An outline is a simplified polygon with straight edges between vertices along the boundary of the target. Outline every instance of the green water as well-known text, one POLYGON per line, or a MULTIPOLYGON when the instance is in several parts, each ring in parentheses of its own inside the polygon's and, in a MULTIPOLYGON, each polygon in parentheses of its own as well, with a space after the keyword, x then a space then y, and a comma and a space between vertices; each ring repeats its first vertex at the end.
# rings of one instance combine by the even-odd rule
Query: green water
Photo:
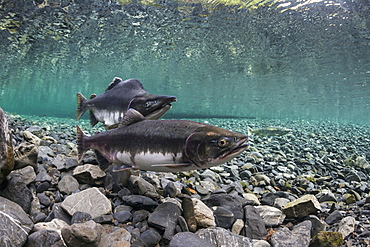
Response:
POLYGON ((137 78, 142 82, 149 93, 174 95, 179 98, 165 117, 228 117, 332 120, 356 123, 370 123, 370 0, 339 1, 293 1, 189 0, 184 1, 150 0, 145 1, 65 0, 46 1, 12 0, 0 2, 0 50, 0 107, 11 113, 74 118, 76 107, 76 93, 80 92, 88 97, 91 93, 102 94, 115 75, 124 79, 137 78))

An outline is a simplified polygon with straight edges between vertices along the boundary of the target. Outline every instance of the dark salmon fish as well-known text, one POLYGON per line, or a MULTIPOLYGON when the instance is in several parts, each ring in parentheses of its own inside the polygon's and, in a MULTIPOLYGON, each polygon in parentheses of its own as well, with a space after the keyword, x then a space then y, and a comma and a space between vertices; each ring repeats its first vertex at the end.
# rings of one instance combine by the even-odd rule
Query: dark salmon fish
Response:
POLYGON ((203 169, 222 164, 237 156, 247 148, 247 136, 224 129, 210 125, 186 120, 147 120, 137 111, 133 109, 128 110, 121 124, 118 128, 102 132, 92 136, 86 136, 78 126, 78 141, 79 161, 88 149, 94 149, 100 165, 102 169, 106 169, 109 165, 114 164, 113 170, 118 171, 133 168, 143 170, 166 172, 172 172, 185 171, 197 169, 203 169))

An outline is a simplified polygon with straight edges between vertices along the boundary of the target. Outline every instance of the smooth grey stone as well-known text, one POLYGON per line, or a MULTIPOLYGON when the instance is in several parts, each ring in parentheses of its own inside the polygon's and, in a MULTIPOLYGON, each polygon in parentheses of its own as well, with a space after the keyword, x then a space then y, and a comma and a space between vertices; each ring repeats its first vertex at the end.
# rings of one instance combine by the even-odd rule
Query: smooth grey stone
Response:
POLYGON ((189 230, 188 226, 184 217, 180 216, 179 215, 178 222, 178 226, 180 227, 180 231, 176 231, 179 232, 188 232, 189 230))
POLYGON ((200 238, 199 236, 194 233, 188 232, 181 232, 174 235, 168 246, 169 247, 215 247, 217 246, 213 244, 205 239, 200 238))
POLYGON ((277 226, 282 224, 285 218, 285 214, 283 214, 283 212, 277 208, 269 206, 257 206, 255 207, 257 211, 258 212, 265 223, 265 226, 277 226))
POLYGON ((58 154, 53 160, 52 162, 55 167, 59 170, 67 170, 78 166, 78 162, 76 158, 74 158, 68 157, 62 154, 58 154))
POLYGON ((43 222, 47 217, 45 213, 39 212, 38 212, 34 214, 33 217, 33 221, 35 224, 39 222, 43 222))
POLYGON ((41 183, 37 186, 36 191, 37 193, 41 193, 49 189, 50 187, 50 183, 46 181, 41 183))
POLYGON ((264 221, 254 206, 252 206, 248 205, 244 207, 245 221, 244 229, 245 233, 245 236, 252 239, 262 239, 267 236, 267 232, 264 221))
POLYGON ((112 211, 112 206, 110 200, 95 187, 93 187, 71 195, 67 196, 63 202, 61 203, 61 207, 65 210, 71 215, 78 211, 89 213, 93 218, 106 214, 110 214, 112 211))
POLYGON ((331 225, 339 221, 343 218, 343 215, 337 210, 336 210, 332 212, 325 220, 326 223, 330 225, 331 225))
POLYGON ((216 227, 217 226, 227 229, 231 228, 231 227, 235 220, 234 215, 231 211, 224 207, 220 206, 213 212, 215 219, 216 223, 216 227))
POLYGON ((72 176, 67 174, 68 175, 63 176, 61 180, 59 181, 58 186, 60 192, 64 194, 70 195, 73 192, 79 189, 79 184, 77 180, 77 179, 72 176))
POLYGON ((28 185, 35 180, 36 176, 36 174, 33 167, 31 166, 27 166, 23 168, 18 170, 14 170, 10 173, 8 177, 12 178, 15 174, 16 175, 20 176, 23 182, 27 185, 28 185))
POLYGON ((119 211, 113 214, 113 218, 119 222, 120 223, 124 223, 128 222, 131 218, 132 214, 128 211, 122 211, 124 210, 120 211, 119 211))
POLYGON ((78 223, 83 223, 88 221, 92 219, 92 217, 89 213, 77 211, 78 212, 75 212, 72 216, 71 220, 71 224, 78 223))
POLYGON ((44 220, 46 221, 50 221, 54 219, 58 219, 62 220, 68 224, 72 223, 71 222, 71 216, 61 207, 61 203, 55 203, 52 207, 52 209, 50 213, 46 219, 44 220))
POLYGON ((28 235, 33 228, 34 225, 32 221, 22 208, 22 207, 15 203, 3 197, 0 197, 0 227, 1 231, 0 240, 0 246, 23 246, 27 239, 28 235))
POLYGON ((152 199, 145 196, 137 195, 130 195, 126 196, 122 196, 122 201, 135 208, 147 208, 154 207, 158 206, 158 203, 153 200, 152 199))
POLYGON ((28 239, 25 247, 66 247, 66 246, 59 233, 55 231, 51 230, 43 230, 35 232, 28 236, 28 239))
POLYGON ((131 175, 129 179, 128 188, 133 194, 143 195, 151 197, 156 197, 158 194, 155 187, 150 183, 144 179, 138 176, 132 175, 131 175))
POLYGON ((73 176, 79 181, 83 183, 94 185, 100 185, 104 183, 103 179, 106 175, 106 174, 99 166, 90 164, 86 164, 81 166, 77 166, 73 171, 73 176))
POLYGON ((47 207, 51 204, 51 201, 49 197, 44 194, 46 193, 39 193, 38 195, 37 193, 37 198, 38 198, 41 204, 47 207))
POLYGON ((171 180, 169 183, 168 182, 164 189, 164 193, 163 195, 164 197, 168 197, 175 198, 177 194, 177 189, 175 185, 171 180))
POLYGON ((308 247, 310 243, 311 239, 311 226, 312 226, 310 221, 307 220, 295 226, 294 227, 291 232, 287 227, 284 227, 272 234, 271 239, 272 246, 277 247, 285 247, 289 246, 300 247, 308 247))
POLYGON ((161 239, 161 235, 155 230, 151 228, 149 228, 149 229, 143 232, 140 236, 140 237, 147 246, 154 246, 159 243, 159 242, 161 239))
POLYGON ((194 233, 204 240, 206 240, 210 242, 215 246, 229 246, 248 247, 252 247, 253 245, 252 239, 231 233, 231 232, 223 228, 217 227, 211 227, 209 228, 201 229, 194 233))

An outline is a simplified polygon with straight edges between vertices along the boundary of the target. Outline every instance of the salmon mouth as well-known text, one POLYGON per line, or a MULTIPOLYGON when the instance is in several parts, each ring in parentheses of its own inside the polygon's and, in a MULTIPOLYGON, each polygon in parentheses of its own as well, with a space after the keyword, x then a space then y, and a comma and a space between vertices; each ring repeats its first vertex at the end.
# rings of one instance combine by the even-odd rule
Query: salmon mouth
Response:
POLYGON ((222 160, 235 157, 241 153, 249 147, 249 146, 250 145, 245 142, 250 138, 247 136, 245 136, 241 138, 236 145, 237 146, 233 149, 226 152, 219 157, 219 160, 222 160))
POLYGON ((176 100, 178 99, 174 96, 166 96, 166 98, 161 101, 164 102, 160 105, 158 107, 156 110, 154 110, 147 115, 146 118, 151 120, 156 119, 158 119, 164 116, 167 112, 167 111, 171 109, 172 107, 171 103, 178 101, 176 100))

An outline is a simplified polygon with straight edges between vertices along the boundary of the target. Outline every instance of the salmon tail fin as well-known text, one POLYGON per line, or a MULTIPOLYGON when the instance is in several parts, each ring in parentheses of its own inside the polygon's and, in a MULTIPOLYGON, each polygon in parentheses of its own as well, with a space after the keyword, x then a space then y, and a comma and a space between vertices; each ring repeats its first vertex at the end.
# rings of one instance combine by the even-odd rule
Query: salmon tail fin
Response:
POLYGON ((78 159, 78 163, 80 163, 83 157, 87 150, 85 143, 85 140, 86 136, 82 130, 78 125, 76 125, 77 129, 77 141, 78 159))
POLYGON ((101 169, 104 171, 111 165, 111 161, 110 163, 98 150, 94 150, 95 154, 96 154, 97 160, 101 169))
POLYGON ((86 101, 86 99, 81 93, 77 93, 77 105, 76 116, 76 120, 79 120, 84 113, 85 113, 86 109, 84 102, 86 101))

